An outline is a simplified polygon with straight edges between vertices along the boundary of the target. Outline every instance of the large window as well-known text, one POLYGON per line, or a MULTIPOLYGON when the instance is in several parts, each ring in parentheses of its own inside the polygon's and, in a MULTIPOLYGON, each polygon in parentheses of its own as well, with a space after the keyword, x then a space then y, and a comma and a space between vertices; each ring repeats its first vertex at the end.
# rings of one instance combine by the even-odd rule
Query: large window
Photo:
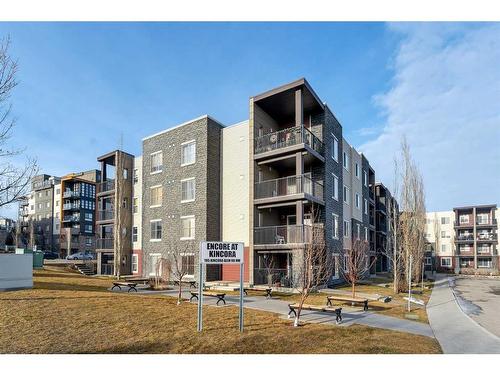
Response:
POLYGON ((367 200, 368 199, 364 198, 364 214, 366 214, 367 216, 368 212, 368 205, 367 200))
POLYGON ((477 215, 477 224, 488 224, 489 222, 489 215, 485 213, 482 213, 477 215))
POLYGON ((442 244, 441 247, 441 252, 446 252, 448 249, 448 245, 446 244, 442 244))
POLYGON ((359 177, 359 165, 356 161, 355 166, 355 175, 359 180, 360 175, 359 177))
POLYGON ((332 198, 338 201, 338 197, 339 183, 338 177, 335 175, 333 175, 333 193, 332 198))
POLYGON ((478 268, 491 268, 492 266, 492 259, 490 258, 478 258, 478 268))
POLYGON ((150 275, 156 275, 157 269, 158 266, 158 273, 161 274, 161 266, 160 262, 161 258, 161 254, 150 254, 150 275))
POLYGON ((194 201, 195 199, 195 178, 191 178, 189 179, 181 180, 181 202, 187 202, 194 201))
POLYGON ((332 214, 333 218, 333 231, 332 236, 334 239, 338 239, 339 237, 339 216, 335 214, 332 214))
POLYGON ((344 232, 344 236, 345 238, 349 238, 349 221, 345 221, 344 219, 344 227, 343 225, 344 232))
POLYGON ((138 254, 133 254, 131 259, 132 269, 132 273, 138 273, 138 254))
POLYGON ((134 214, 138 213, 138 198, 133 198, 133 212, 134 214))
POLYGON ((138 240, 138 227, 136 226, 135 225, 132 229, 132 240, 133 242, 137 242, 138 240))
POLYGON ((360 198, 359 193, 356 192, 355 195, 355 202, 356 208, 360 209, 360 198))
POLYGON ((158 207, 162 205, 162 187, 163 186, 159 185, 158 186, 154 186, 150 188, 151 195, 150 206, 153 207, 158 207))
POLYGON ((446 225, 444 224, 449 224, 450 222, 450 218, 448 217, 442 217, 441 220, 441 224, 446 225))
POLYGON ((158 173, 162 171, 163 167, 163 155, 162 151, 157 151, 159 152, 152 153, 151 156, 151 168, 150 173, 158 173))
POLYGON ((368 186, 368 179, 367 172, 365 171, 363 171, 363 183, 367 188, 368 186))
POLYGON ((349 171, 349 159, 348 155, 344 150, 343 155, 343 167, 347 170, 349 171))
POLYGON ((460 215, 459 220, 460 220, 460 224, 468 224, 469 222, 469 215, 460 215))
POLYGON ((133 172, 133 182, 134 184, 138 183, 139 178, 138 175, 138 169, 134 169, 133 172))
POLYGON ((193 216, 183 216, 185 217, 181 217, 181 238, 182 240, 193 239, 195 238, 195 217, 193 216))
POLYGON ((346 186, 344 184, 343 191, 343 199, 344 203, 349 204, 350 204, 350 189, 346 186))
POLYGON ((441 266, 444 267, 449 267, 447 268, 451 267, 451 258, 447 257, 448 258, 441 258, 441 266))
POLYGON ((332 142, 331 146, 332 148, 331 152, 332 156, 333 159, 338 162, 338 141, 336 137, 332 134, 332 142))
POLYGON ((160 241, 162 237, 162 224, 161 219, 150 220, 151 230, 151 241, 160 241))
POLYGON ((181 166, 187 165, 195 163, 196 159, 196 143, 194 140, 182 144, 181 147, 181 166))
POLYGON ((184 254, 186 255, 181 255, 182 266, 182 270, 185 271, 187 276, 194 276, 195 257, 191 254, 184 254))

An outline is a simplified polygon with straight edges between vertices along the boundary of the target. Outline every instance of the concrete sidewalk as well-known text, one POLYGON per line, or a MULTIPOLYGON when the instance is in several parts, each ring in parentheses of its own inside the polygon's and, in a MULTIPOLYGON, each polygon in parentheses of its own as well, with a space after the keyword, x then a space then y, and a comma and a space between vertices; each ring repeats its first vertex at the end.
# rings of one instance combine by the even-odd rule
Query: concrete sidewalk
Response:
MULTIPOLYGON (((425 336, 434 338, 434 334, 428 324, 421 323, 378 314, 368 311, 366 312, 359 309, 343 308, 342 313, 343 320, 341 326, 349 326, 353 324, 358 324, 372 327, 392 330, 425 336)), ((276 313, 286 318, 289 311, 288 302, 280 300, 276 298, 269 299, 259 296, 246 296, 244 299, 244 307, 247 309, 254 309, 269 312, 276 313)), ((313 323, 332 324, 336 324, 335 318, 335 314, 329 313, 315 312, 304 310, 301 314, 301 321, 313 323)), ((226 298, 227 305, 219 304, 219 308, 226 306, 233 306, 239 304, 239 296, 227 295, 226 298)), ((209 297, 204 297, 203 300, 204 305, 216 306, 217 298, 209 297)), ((177 291, 166 291, 165 294, 176 297, 177 291)), ((182 296, 188 300, 190 296, 189 291, 185 291, 182 296)))
POLYGON ((475 322, 460 309, 449 283, 449 277, 446 275, 437 275, 436 281, 427 308, 427 313, 431 327, 445 354, 485 354, 500 353, 500 339, 498 338, 475 322))

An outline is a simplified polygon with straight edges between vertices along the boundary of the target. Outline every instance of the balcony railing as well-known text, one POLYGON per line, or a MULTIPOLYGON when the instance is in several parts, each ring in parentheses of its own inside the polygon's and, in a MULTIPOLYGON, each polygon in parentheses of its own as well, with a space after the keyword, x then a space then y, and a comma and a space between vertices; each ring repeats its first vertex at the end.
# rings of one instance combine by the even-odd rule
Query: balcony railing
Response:
POLYGON ((296 244, 302 244, 310 241, 312 233, 310 225, 284 225, 282 226, 278 226, 258 227, 254 228, 254 244, 259 245, 273 245, 296 244))
POLYGON ((475 238, 474 237, 471 233, 470 235, 461 235, 457 236, 457 240, 462 241, 471 241, 475 238))
POLYGON ((483 221, 477 220, 476 223, 477 226, 484 225, 495 225, 497 224, 497 220, 495 219, 490 219, 492 220, 487 220, 483 221))
POLYGON ((255 185, 255 199, 278 197, 304 193, 315 197, 322 200, 324 199, 323 194, 323 186, 320 182, 314 181, 309 177, 305 175, 298 175, 296 176, 292 176, 276 179, 258 182, 255 185))
POLYGON ((478 234, 477 236, 477 240, 481 241, 496 241, 497 239, 497 234, 491 233, 487 234, 478 234))
POLYGON ((78 203, 67 203, 63 205, 63 209, 66 210, 76 210, 80 209, 80 204, 78 203))
POLYGON ((97 190, 101 193, 105 192, 112 191, 115 189, 115 180, 113 179, 109 179, 99 184, 99 190, 97 190))
POLYGON ((79 222, 80 220, 80 216, 78 215, 72 215, 68 216, 64 216, 63 218, 63 222, 79 222))
POLYGON ((98 211, 97 220, 99 221, 112 220, 114 217, 114 210, 100 210, 98 211))
POLYGON ((257 154, 280 149, 299 144, 304 143, 323 156, 324 150, 324 143, 308 129, 303 126, 298 126, 271 133, 255 138, 254 153, 257 154))
POLYGON ((80 193, 79 191, 66 190, 63 194, 63 198, 69 198, 80 197, 80 193))
POLYGON ((99 249, 113 249, 114 247, 114 239, 112 238, 98 238, 96 241, 96 248, 99 249))

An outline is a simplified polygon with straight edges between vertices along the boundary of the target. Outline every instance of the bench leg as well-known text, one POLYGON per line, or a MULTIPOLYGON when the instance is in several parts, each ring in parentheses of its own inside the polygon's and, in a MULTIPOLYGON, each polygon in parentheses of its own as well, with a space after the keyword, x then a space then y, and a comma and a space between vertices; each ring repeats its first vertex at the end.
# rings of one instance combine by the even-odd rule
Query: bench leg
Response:
POLYGON ((134 290, 136 293, 137 291, 136 287, 130 287, 128 291, 129 294, 130 292, 130 291, 134 290))
POLYGON ((364 311, 367 311, 368 309, 368 302, 365 302, 364 305, 364 311))
POLYGON ((268 291, 267 293, 266 291, 266 299, 271 299, 272 297, 272 291, 268 291))
POLYGON ((196 298, 198 301, 198 296, 194 295, 192 295, 189 300, 189 302, 192 302, 193 298, 196 298))
POLYGON ((117 285, 113 285, 113 287, 111 289, 112 292, 116 287, 119 287, 117 285))
POLYGON ((341 309, 337 309, 336 311, 335 309, 336 317, 336 324, 340 324, 341 321, 342 323, 341 309))
POLYGON ((224 304, 225 306, 226 304, 225 299, 220 297, 218 297, 218 300, 216 304, 217 306, 221 300, 224 304))

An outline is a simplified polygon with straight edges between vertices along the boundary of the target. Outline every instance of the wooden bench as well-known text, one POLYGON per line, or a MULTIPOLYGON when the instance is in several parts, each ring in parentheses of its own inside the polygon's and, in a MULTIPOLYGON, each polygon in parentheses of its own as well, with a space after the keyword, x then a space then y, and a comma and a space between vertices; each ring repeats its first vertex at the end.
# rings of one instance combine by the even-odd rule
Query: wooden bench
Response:
POLYGON ((113 282, 113 286, 110 290, 114 290, 114 288, 119 288, 119 290, 121 290, 123 285, 125 288, 125 286, 129 288, 128 291, 129 293, 132 289, 133 290, 136 292, 137 292, 136 285, 137 287, 137 283, 133 282, 129 282, 123 281, 125 282, 113 282))
MULTIPOLYGON (((203 292, 203 296, 215 297, 219 299, 217 300, 216 304, 218 305, 221 300, 224 304, 225 305, 226 304, 225 299, 225 293, 207 292, 203 292)), ((193 298, 196 298, 198 301, 198 292, 190 292, 191 294, 189 301, 192 302, 193 298)))
MULTIPOLYGON (((195 288, 196 286, 196 282, 195 280, 191 280, 189 281, 181 281, 184 283, 188 283, 190 288, 195 288)), ((179 285, 179 281, 178 280, 174 280, 174 285, 178 286, 179 285)))
POLYGON ((351 302, 352 304, 357 303, 362 303, 364 311, 368 311, 368 299, 362 298, 353 297, 337 295, 330 295, 332 296, 327 296, 327 306, 332 306, 332 301, 334 301, 351 302))
POLYGON ((248 295, 248 291, 253 291, 266 292, 266 299, 268 299, 272 298, 272 289, 270 288, 261 289, 257 288, 244 288, 244 294, 247 295, 248 295))
POLYGON ((128 282, 133 282, 140 283, 144 284, 144 285, 150 281, 150 279, 148 278, 140 278, 133 277, 129 278, 126 278, 125 281, 128 282))
MULTIPOLYGON (((341 314, 342 308, 338 308, 329 306, 312 305, 304 304, 302 307, 303 310, 317 311, 322 312, 335 312, 336 316, 336 323, 339 324, 342 320, 342 316, 341 314)), ((288 314, 288 319, 289 317, 290 319, 292 312, 296 318, 297 314, 296 311, 299 307, 299 304, 295 303, 296 304, 290 304, 288 305, 290 310, 288 314)))

